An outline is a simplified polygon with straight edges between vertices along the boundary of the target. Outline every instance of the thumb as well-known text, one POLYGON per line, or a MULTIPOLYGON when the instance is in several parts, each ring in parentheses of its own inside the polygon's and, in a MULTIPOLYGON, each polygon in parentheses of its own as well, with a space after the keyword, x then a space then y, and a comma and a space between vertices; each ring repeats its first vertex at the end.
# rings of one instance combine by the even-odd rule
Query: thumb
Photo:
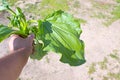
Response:
POLYGON ((27 39, 31 41, 32 42, 33 42, 34 36, 34 34, 30 34, 27 39))

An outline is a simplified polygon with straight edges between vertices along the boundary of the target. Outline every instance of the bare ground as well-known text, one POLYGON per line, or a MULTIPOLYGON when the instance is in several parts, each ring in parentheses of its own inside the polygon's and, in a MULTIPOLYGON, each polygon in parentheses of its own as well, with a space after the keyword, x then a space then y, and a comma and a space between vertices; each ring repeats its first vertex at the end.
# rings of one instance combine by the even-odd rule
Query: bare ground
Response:
MULTIPOLYGON (((92 6, 92 1, 96 1, 101 2, 105 4, 117 4, 112 0, 105 0, 107 1, 101 0, 79 0, 81 7, 76 9, 74 9, 74 16, 78 18, 82 18, 86 20, 88 22, 86 23, 81 25, 83 32, 81 36, 81 38, 85 43, 85 55, 87 62, 84 64, 80 66, 74 67, 69 66, 68 64, 64 64, 59 61, 60 57, 57 54, 53 53, 52 52, 45 56, 41 61, 33 60, 29 59, 28 63, 27 64, 23 70, 20 76, 20 80, 105 80, 106 76, 109 80, 120 80, 120 78, 110 78, 113 76, 108 74, 111 72, 112 73, 119 73, 120 71, 120 61, 119 59, 117 60, 109 56, 112 54, 117 53, 114 55, 117 55, 120 59, 120 20, 118 20, 108 27, 105 27, 102 23, 103 20, 101 19, 91 17, 92 13, 100 10, 92 6), (99 63, 103 61, 106 57, 107 58, 107 62, 104 64, 99 65, 99 63), (90 67, 94 62, 95 65, 91 68, 96 70, 90 73, 90 67), (105 69, 100 67, 105 65, 106 66, 108 66, 105 69)), ((8 45, 7 43, 9 39, 6 40, 1 43, 0 44, 0 57, 4 56, 8 51, 7 47, 8 45)), ((4 18, 3 14, 0 14, 0 23, 4 22, 5 23, 7 22, 4 18)), ((106 10, 103 10, 104 13, 107 13, 106 10)), ((73 11, 69 11, 72 13, 73 13, 73 11)))

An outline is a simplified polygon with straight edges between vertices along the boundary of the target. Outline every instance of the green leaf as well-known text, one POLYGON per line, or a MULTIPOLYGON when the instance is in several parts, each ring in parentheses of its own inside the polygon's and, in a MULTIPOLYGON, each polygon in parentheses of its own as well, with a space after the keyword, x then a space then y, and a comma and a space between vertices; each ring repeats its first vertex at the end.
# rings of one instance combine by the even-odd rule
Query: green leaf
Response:
POLYGON ((0 11, 6 10, 7 8, 3 6, 0 6, 0 11))
POLYGON ((1 0, 0 3, 1 1, 2 5, 0 5, 0 11, 7 10, 8 4, 6 0, 1 0))
POLYGON ((13 30, 10 28, 3 25, 0 25, 0 42, 8 37, 12 34, 13 30))
POLYGON ((43 51, 43 48, 41 44, 37 43, 38 44, 34 45, 34 54, 30 56, 32 59, 38 59, 39 60, 43 58, 47 53, 47 51, 43 51))
POLYGON ((11 21, 10 22, 9 27, 13 27, 17 29, 18 30, 20 31, 17 33, 24 34, 20 36, 29 35, 28 24, 28 23, 25 16, 22 11, 18 6, 15 13, 11 8, 8 7, 8 10, 11 14, 11 16, 7 18, 11 21))
MULTIPOLYGON (((72 66, 77 66, 83 64, 85 62, 84 53, 84 42, 81 40, 79 38, 82 31, 80 27, 80 23, 79 20, 77 20, 72 16, 62 11, 58 11, 54 13, 46 18, 44 22, 38 21, 39 22, 39 26, 38 30, 39 29, 36 35, 37 35, 38 38, 39 36, 38 40, 42 40, 44 44, 44 47, 42 47, 42 51, 49 52, 49 51, 53 51, 57 53, 61 54, 61 58, 60 61, 64 63, 68 63, 72 66)), ((38 54, 42 54, 44 53, 40 53, 38 54)), ((40 55, 39 57, 41 57, 40 55)))

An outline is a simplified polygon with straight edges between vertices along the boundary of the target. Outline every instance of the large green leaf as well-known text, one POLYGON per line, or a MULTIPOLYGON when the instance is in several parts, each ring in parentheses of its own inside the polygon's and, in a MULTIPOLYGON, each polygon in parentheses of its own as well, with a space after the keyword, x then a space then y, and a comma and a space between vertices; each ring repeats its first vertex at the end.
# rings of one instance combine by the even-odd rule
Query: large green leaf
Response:
POLYGON ((3 25, 0 25, 0 42, 9 36, 13 31, 12 29, 3 25))
MULTIPOLYGON (((80 35, 82 31, 80 27, 80 24, 79 20, 75 20, 74 17, 62 11, 58 11, 54 13, 46 18, 44 22, 38 21, 39 23, 39 29, 36 34, 37 38, 38 38, 37 42, 39 43, 39 41, 43 41, 43 42, 39 44, 43 44, 43 46, 41 46, 42 50, 41 52, 43 51, 44 52, 53 51, 57 53, 60 53, 61 54, 61 58, 60 61, 64 63, 68 63, 72 66, 75 66, 83 64, 85 62, 84 53, 84 45, 83 41, 79 39, 80 35)), ((34 54, 36 55, 41 54, 45 54, 43 53, 37 53, 39 54, 34 54)), ((36 58, 40 59, 37 57, 36 57, 36 58)), ((40 55, 39 57, 41 57, 40 55)))

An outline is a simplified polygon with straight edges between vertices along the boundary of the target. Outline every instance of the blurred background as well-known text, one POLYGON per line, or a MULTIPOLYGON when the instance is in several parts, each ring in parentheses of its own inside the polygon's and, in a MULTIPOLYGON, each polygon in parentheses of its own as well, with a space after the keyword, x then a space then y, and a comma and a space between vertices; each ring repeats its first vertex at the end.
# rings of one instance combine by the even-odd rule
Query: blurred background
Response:
MULTIPOLYGON (((120 0, 7 0, 13 9, 17 7, 23 8, 22 9, 28 19, 30 18, 33 19, 43 19, 49 14, 57 10, 63 10, 71 14, 75 17, 81 20, 81 27, 83 31, 81 38, 85 43, 85 57, 87 61, 85 64, 78 66, 74 67, 67 65, 69 64, 64 64, 59 61, 60 57, 60 56, 56 54, 51 52, 47 54, 44 58, 39 61, 30 59, 29 60, 27 64, 24 68, 18 80, 120 80, 120 0)), ((9 53, 8 52, 8 43, 9 39, 7 39, 1 43, 0 44, 0 57, 4 56, 9 53)), ((0 11, 0 24, 8 24, 7 16, 9 16, 9 15, 6 11, 2 11, 1 13, 0 11)))

